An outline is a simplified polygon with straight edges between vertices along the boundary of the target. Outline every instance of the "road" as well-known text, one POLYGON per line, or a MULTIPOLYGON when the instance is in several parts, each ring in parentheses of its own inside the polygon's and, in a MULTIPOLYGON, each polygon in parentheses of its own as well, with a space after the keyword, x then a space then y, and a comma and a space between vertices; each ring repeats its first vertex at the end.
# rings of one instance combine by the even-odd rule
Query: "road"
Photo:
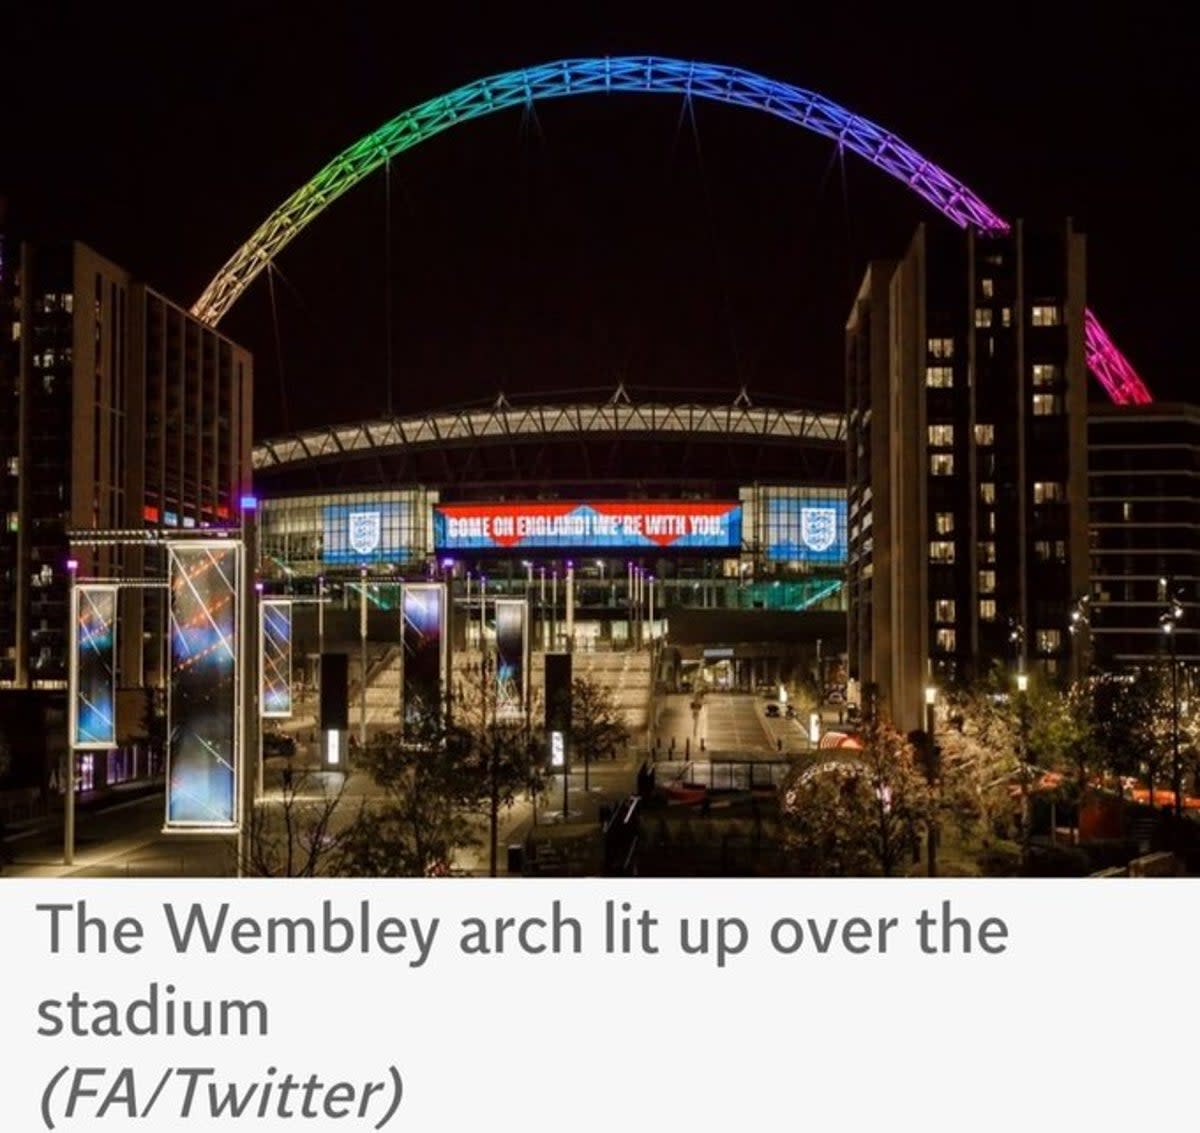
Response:
POLYGON ((706 695, 698 719, 694 720, 690 694, 672 694, 665 697, 657 728, 661 756, 666 757, 674 739, 674 754, 678 759, 686 753, 692 758, 717 755, 750 758, 778 757, 780 752, 807 751, 809 746, 805 728, 799 720, 767 717, 765 711, 766 699, 748 694, 711 693, 706 695))

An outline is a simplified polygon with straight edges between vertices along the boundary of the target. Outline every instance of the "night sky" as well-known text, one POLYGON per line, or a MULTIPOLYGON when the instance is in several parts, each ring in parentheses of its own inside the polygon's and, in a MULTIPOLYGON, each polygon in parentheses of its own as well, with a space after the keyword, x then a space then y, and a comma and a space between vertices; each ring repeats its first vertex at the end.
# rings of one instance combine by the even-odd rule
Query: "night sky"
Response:
MULTIPOLYGON (((1194 397, 1189 336, 1195 319, 1195 45, 1161 12, 1140 4, 1106 25, 1091 6, 994 7, 945 20, 863 5, 722 5, 720 18, 675 5, 392 5, 384 17, 371 5, 302 5, 158 5, 23 5, 0 48, 0 183, 15 231, 82 239, 186 306, 267 214, 338 151, 404 109, 484 75, 567 56, 657 54, 737 65, 820 92, 898 133, 1009 217, 1072 215, 1089 237, 1089 301, 1158 397, 1194 397)), ((220 324, 256 353, 258 434, 382 413, 390 323, 394 408, 415 411, 515 394, 615 386, 730 396, 745 384, 753 397, 840 406, 842 326, 865 261, 900 252, 916 223, 948 224, 895 181, 817 136, 751 112, 660 94, 547 102, 458 127, 394 160, 391 167, 391 311, 387 307, 385 177, 379 173, 340 200, 282 254, 273 299, 264 273, 220 324)))

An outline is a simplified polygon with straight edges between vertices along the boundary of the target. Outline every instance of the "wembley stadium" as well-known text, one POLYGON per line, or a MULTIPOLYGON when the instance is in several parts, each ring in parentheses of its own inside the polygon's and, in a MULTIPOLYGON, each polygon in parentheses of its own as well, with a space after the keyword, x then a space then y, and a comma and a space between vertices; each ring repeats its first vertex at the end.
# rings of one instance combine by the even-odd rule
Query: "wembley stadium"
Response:
POLYGON ((669 683, 679 685, 696 665, 710 686, 747 689, 821 669, 821 678, 835 680, 845 635, 843 582, 847 543, 843 416, 835 413, 754 401, 744 391, 727 399, 641 396, 619 386, 614 390, 557 395, 528 401, 501 396, 488 405, 309 430, 264 441, 253 450, 261 552, 269 591, 297 596, 295 629, 300 653, 316 632, 316 604, 302 599, 321 595, 322 634, 355 637, 359 612, 373 642, 387 643, 400 583, 430 579, 448 583, 453 614, 448 631, 455 651, 477 648, 496 598, 522 598, 530 604, 534 651, 604 652, 664 644, 669 683))

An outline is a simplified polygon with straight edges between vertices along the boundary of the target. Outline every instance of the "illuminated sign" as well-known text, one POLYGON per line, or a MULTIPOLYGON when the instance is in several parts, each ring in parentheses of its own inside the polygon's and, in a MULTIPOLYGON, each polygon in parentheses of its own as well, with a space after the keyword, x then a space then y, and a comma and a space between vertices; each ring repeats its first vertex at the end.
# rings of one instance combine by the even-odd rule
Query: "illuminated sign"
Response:
POLYGON ((402 587, 402 718, 406 726, 426 727, 440 715, 446 676, 447 648, 446 621, 446 589, 441 583, 411 583, 402 587))
POLYGON ((71 706, 71 746, 82 749, 106 749, 116 746, 115 719, 115 650, 117 590, 111 585, 81 585, 74 588, 74 644, 72 662, 75 668, 74 700, 71 706))
POLYGON ((741 545, 741 505, 726 501, 568 502, 484 503, 442 505, 434 507, 434 541, 438 551, 545 549, 623 549, 657 548, 661 550, 711 549, 738 551, 741 545))
POLYGON ((323 510, 322 560, 327 563, 346 563, 403 562, 412 557, 412 549, 406 545, 405 538, 410 532, 408 504, 397 501, 375 503, 327 504, 323 510))
POLYGON ((167 827, 233 827, 237 822, 238 741, 237 727, 239 548, 227 544, 171 545, 167 774, 167 827))
POLYGON ((781 496, 772 496, 766 500, 766 554, 768 559, 825 563, 844 563, 847 556, 846 500, 781 496))
POLYGON ((292 715, 291 669, 292 665, 292 602, 284 600, 263 600, 260 609, 260 633, 261 715, 266 718, 286 718, 292 715))
POLYGON ((497 599, 495 603, 496 619, 496 676, 497 718, 503 720, 522 719, 525 713, 528 672, 528 605, 523 599, 497 599))

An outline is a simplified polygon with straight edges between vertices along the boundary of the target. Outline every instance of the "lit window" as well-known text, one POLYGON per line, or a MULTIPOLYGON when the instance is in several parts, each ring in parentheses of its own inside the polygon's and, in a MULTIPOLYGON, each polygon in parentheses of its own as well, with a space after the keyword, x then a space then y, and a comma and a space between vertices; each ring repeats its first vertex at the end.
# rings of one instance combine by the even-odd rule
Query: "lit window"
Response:
POLYGON ((929 545, 929 557, 931 562, 938 563, 953 564, 955 560, 955 543, 951 540, 944 540, 940 541, 931 541, 929 545))
POLYGON ((930 357, 941 359, 951 359, 954 355, 954 344, 952 338, 929 338, 927 342, 927 352, 930 357))
POLYGON ((992 298, 994 295, 994 281, 990 278, 984 278, 980 280, 981 294, 984 298, 992 298))
POLYGON ((8 532, 13 533, 17 532, 19 528, 19 523, 18 512, 14 511, 7 512, 6 528, 8 532))
POLYGON ((990 509, 985 512, 985 524, 988 534, 994 535, 996 530, 996 513, 990 509))
POLYGON ((974 325, 978 328, 990 328, 992 325, 992 317, 993 313, 990 308, 976 308, 974 318, 974 325))
POLYGON ((12 341, 18 341, 21 336, 21 325, 20 321, 14 321, 12 324, 12 341))
POLYGON ((1039 628, 1036 634, 1036 647, 1038 652, 1046 653, 1057 652, 1061 649, 1062 633, 1058 628, 1043 629, 1039 628))
POLYGON ((927 366, 926 384, 928 388, 953 388, 953 367, 943 365, 927 366))
POLYGON ((1122 515, 1123 521, 1131 521, 1133 516, 1133 504, 1127 501, 1122 504, 1122 515))
POLYGON ((991 424, 976 424, 974 427, 974 437, 977 445, 986 446, 994 445, 994 426, 991 424))
POLYGON ((979 562, 986 564, 993 564, 996 560, 996 545, 994 541, 981 541, 978 545, 979 562))
POLYGON ((956 618, 956 604, 954 599, 937 599, 934 603, 934 618, 937 623, 953 623, 956 618))
POLYGON ((930 447, 952 447, 954 440, 954 430, 953 425, 945 424, 928 425, 928 443, 930 447))
POLYGON ((1033 305, 1031 321, 1033 326, 1056 326, 1060 325, 1061 320, 1059 307, 1055 305, 1033 305))
POLYGON ((994 599, 984 599, 979 601, 979 620, 988 622, 996 620, 996 603, 994 599))
POLYGON ((7 465, 7 471, 10 476, 19 476, 19 459, 17 455, 8 456, 7 465))
POLYGON ((65 312, 69 313, 73 313, 73 294, 67 293, 61 296, 62 302, 62 307, 65 312))
POLYGON ((935 512, 934 523, 935 532, 940 535, 946 535, 953 534, 954 530, 954 512, 935 512))
POLYGON ((1012 322, 1011 315, 1011 308, 1007 306, 1001 307, 1001 324, 1005 327, 1010 327, 1012 322))
POLYGON ((983 570, 978 572, 978 578, 979 582, 978 589, 981 594, 994 594, 996 587, 996 578, 995 571, 991 570, 983 570))
POLYGON ((1032 379, 1034 387, 1044 388, 1056 385, 1059 381, 1061 372, 1059 365, 1046 363, 1034 363, 1032 367, 1032 379))
POLYGON ((945 652, 954 652, 956 648, 956 631, 951 628, 940 628, 936 630, 935 641, 936 648, 940 651, 945 652))
POLYGON ((980 482, 979 489, 980 501, 985 504, 990 505, 995 504, 995 486, 994 482, 980 482))
POLYGON ((1061 414, 1063 410, 1063 400, 1060 394, 1037 393, 1032 396, 1033 416, 1049 416, 1061 414))
POLYGON ((930 455, 930 475, 935 476, 952 476, 954 472, 954 457, 952 453, 935 453, 930 455))
POLYGON ((1033 504, 1041 504, 1053 502, 1061 502, 1064 498, 1064 488, 1062 482, 1046 482, 1036 481, 1033 486, 1033 504))

